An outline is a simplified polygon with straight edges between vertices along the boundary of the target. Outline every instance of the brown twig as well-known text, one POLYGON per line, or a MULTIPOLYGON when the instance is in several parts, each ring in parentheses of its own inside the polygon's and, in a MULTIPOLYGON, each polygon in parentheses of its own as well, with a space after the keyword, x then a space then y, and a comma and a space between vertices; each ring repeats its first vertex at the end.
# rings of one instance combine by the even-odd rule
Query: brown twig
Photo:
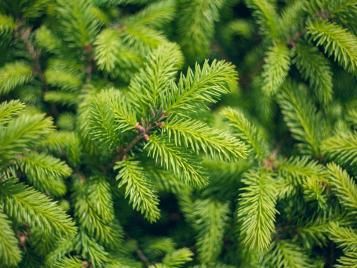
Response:
POLYGON ((34 74, 38 76, 43 85, 45 92, 48 88, 47 81, 46 81, 44 73, 41 67, 40 60, 40 51, 36 49, 32 43, 30 38, 32 31, 33 30, 29 27, 24 26, 22 23, 18 23, 17 30, 17 37, 24 43, 26 51, 27 51, 31 58, 32 59, 33 69, 34 74))
POLYGON ((152 129, 153 128, 151 124, 148 124, 148 126, 144 127, 142 123, 141 125, 138 121, 135 127, 136 131, 137 129, 138 134, 124 147, 118 149, 118 154, 115 160, 115 161, 119 161, 123 160, 126 156, 132 149, 132 148, 142 140, 148 141, 150 132, 152 129))
POLYGON ((144 254, 141 249, 138 248, 136 251, 136 253, 138 257, 143 263, 146 267, 150 266, 150 262, 149 260, 144 254))
POLYGON ((300 39, 306 32, 305 28, 304 30, 297 32, 289 39, 287 43, 288 43, 288 44, 291 48, 295 48, 297 44, 300 39))
POLYGON ((87 268, 92 267, 91 263, 89 261, 85 260, 83 260, 82 263, 81 267, 83 268, 87 268))
POLYGON ((84 55, 86 63, 85 72, 86 75, 85 82, 88 83, 92 80, 93 73, 95 68, 94 62, 93 51, 93 46, 90 44, 89 44, 84 47, 84 55))
POLYGON ((28 238, 28 233, 25 231, 21 232, 19 232, 17 233, 17 237, 19 242, 19 246, 22 248, 25 248, 28 238))
POLYGON ((124 147, 119 149, 117 157, 115 158, 115 162, 120 161, 122 161, 135 145, 141 141, 144 137, 140 132, 139 134, 135 136, 131 142, 124 147))
POLYGON ((113 162, 122 161, 126 156, 134 147, 136 145, 141 141, 143 140, 147 141, 150 139, 150 135, 153 129, 156 128, 161 128, 165 125, 164 124, 163 120, 168 116, 163 112, 158 112, 152 111, 152 113, 154 118, 155 119, 150 122, 146 122, 142 118, 141 123, 137 122, 135 126, 135 130, 136 129, 138 133, 126 146, 118 148, 117 151, 118 153, 113 162))
POLYGON ((263 161, 263 165, 266 169, 270 170, 274 170, 276 168, 277 164, 277 157, 280 150, 281 144, 280 142, 276 147, 263 161))
MULTIPOLYGON (((306 34, 307 30, 305 29, 302 30, 297 32, 293 34, 294 35, 290 37, 287 42, 288 44, 291 48, 295 48, 299 40, 306 34)), ((330 16, 329 12, 328 12, 324 10, 321 10, 315 13, 315 17, 316 17, 327 20, 331 17, 330 16)))
MULTIPOLYGON (((43 100, 44 98, 44 93, 49 90, 48 89, 48 84, 45 77, 44 72, 41 66, 40 59, 40 50, 36 49, 31 40, 32 29, 30 27, 26 26, 21 21, 17 23, 17 26, 15 34, 15 35, 18 39, 22 41, 25 46, 25 48, 31 59, 32 63, 32 71, 34 75, 38 77, 41 82, 43 91, 42 89, 41 96, 43 100)), ((54 104, 50 103, 50 109, 51 113, 53 116, 57 116, 58 112, 54 104)))

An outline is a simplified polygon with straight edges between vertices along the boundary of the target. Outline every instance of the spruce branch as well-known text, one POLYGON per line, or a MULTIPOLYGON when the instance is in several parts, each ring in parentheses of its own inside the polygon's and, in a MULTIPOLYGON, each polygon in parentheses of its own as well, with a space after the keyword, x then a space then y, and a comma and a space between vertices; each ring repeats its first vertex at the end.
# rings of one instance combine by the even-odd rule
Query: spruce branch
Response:
POLYGON ((143 68, 131 79, 129 87, 129 96, 133 101, 134 107, 136 106, 141 113, 146 114, 154 111, 164 104, 163 98, 170 94, 171 87, 178 69, 180 68, 183 62, 183 57, 181 52, 176 44, 168 43, 158 47, 150 53, 147 59, 147 62, 143 68))
POLYGON ((61 33, 63 35, 63 39, 69 43, 70 47, 79 49, 81 54, 85 53, 85 49, 92 51, 92 45, 101 25, 100 21, 97 19, 92 11, 94 6, 93 3, 85 0, 72 1, 66 0, 60 0, 56 6, 57 15, 60 23, 61 33))
POLYGON ((193 226, 197 232, 196 245, 200 261, 204 264, 214 263, 218 257, 223 246, 223 241, 224 231, 229 219, 228 214, 228 203, 224 203, 208 199, 203 200, 197 200, 193 205, 194 210, 192 216, 194 219, 193 226))
POLYGON ((304 151, 317 156, 320 154, 320 144, 322 135, 326 135, 324 131, 320 130, 326 128, 326 123, 316 109, 312 101, 308 100, 305 92, 299 89, 295 83, 289 81, 284 84, 284 90, 282 90, 278 96, 278 102, 282 110, 284 117, 284 119, 294 138, 300 142, 299 147, 304 151))
POLYGON ((47 27, 49 26, 43 25, 35 31, 35 42, 42 50, 58 55, 62 52, 60 52, 60 48, 62 44, 58 37, 54 34, 52 30, 47 27))
MULTIPOLYGON (((95 59, 98 69, 102 70, 112 76, 118 76, 122 77, 118 71, 117 73, 118 68, 122 72, 126 73, 131 70, 137 70, 141 66, 142 58, 141 54, 130 46, 126 45, 120 34, 114 27, 112 28, 104 29, 97 37, 94 44, 95 48, 95 59)), ((128 73, 125 77, 130 75, 128 73)))
POLYGON ((129 201, 133 208, 141 213, 151 222, 157 221, 160 216, 160 212, 158 206, 159 201, 156 192, 152 190, 152 186, 150 182, 145 175, 144 170, 138 161, 128 160, 124 160, 116 163, 114 169, 118 170, 118 174, 116 178, 119 182, 119 187, 125 187, 125 197, 130 199, 129 201))
POLYGON ((202 170, 196 163, 195 159, 188 153, 183 151, 179 148, 162 137, 157 135, 151 135, 149 142, 145 145, 144 149, 146 152, 148 157, 152 158, 158 165, 168 170, 170 170, 177 176, 183 179, 184 182, 190 185, 197 187, 202 187, 207 183, 207 179, 202 170))
POLYGON ((337 214, 333 211, 329 211, 329 212, 323 215, 315 215, 312 219, 308 219, 302 220, 298 224, 295 235, 303 240, 307 248, 311 248, 311 246, 317 245, 322 247, 328 245, 328 238, 329 230, 331 225, 337 222, 342 226, 348 224, 342 215, 337 214))
POLYGON ((81 155, 81 151, 79 138, 77 134, 73 132, 69 131, 58 131, 50 133, 46 137, 46 138, 41 141, 38 146, 42 150, 53 153, 60 156, 64 156, 72 166, 76 166, 79 163, 81 155))
POLYGON ((76 228, 71 220, 59 206, 45 195, 21 183, 16 183, 12 181, 1 182, 1 195, 0 199, 3 203, 4 211, 18 222, 21 223, 33 223, 33 227, 41 229, 45 232, 48 232, 57 235, 73 236, 76 232, 76 228))
POLYGON ((134 15, 129 17, 124 20, 124 24, 134 24, 148 27, 152 27, 158 29, 162 28, 164 25, 173 20, 176 11, 176 5, 175 1, 171 0, 163 0, 165 1, 155 2, 150 4, 134 15))
POLYGON ((346 268, 346 267, 350 268, 354 268, 356 263, 357 257, 357 252, 355 251, 346 251, 345 254, 338 259, 338 263, 336 266, 336 268, 346 268))
POLYGON ((260 27, 260 31, 269 38, 273 39, 271 40, 276 40, 278 33, 279 29, 278 28, 279 23, 278 22, 278 17, 276 9, 276 6, 272 3, 268 1, 264 0, 246 0, 247 6, 254 10, 253 16, 254 15, 255 16, 260 27))
POLYGON ((194 62, 197 58, 198 62, 205 58, 208 53, 215 29, 213 24, 219 19, 219 12, 225 2, 221 0, 208 0, 204 1, 200 0, 180 0, 179 3, 183 8, 179 12, 178 24, 179 30, 179 42, 185 52, 189 62, 194 62))
POLYGON ((342 205, 349 209, 355 214, 357 211, 357 187, 356 183, 352 179, 347 172, 334 163, 329 163, 327 166, 328 171, 328 175, 329 181, 332 187, 333 192, 335 193, 339 200, 342 205))
POLYGON ((294 61, 299 71, 304 78, 308 80, 310 85, 315 89, 315 94, 321 102, 321 103, 325 104, 331 101, 333 93, 332 74, 328 60, 323 57, 320 53, 317 48, 304 45, 299 43, 296 48, 296 55, 294 61))
POLYGON ((203 152, 213 157, 218 156, 219 159, 230 160, 240 158, 244 158, 246 154, 246 149, 243 143, 229 134, 221 131, 219 132, 200 121, 176 118, 173 118, 163 125, 163 129, 164 133, 167 133, 169 141, 174 140, 175 145, 187 147, 198 153, 203 152))
POLYGON ((92 266, 89 261, 78 259, 80 258, 72 257, 65 257, 61 259, 54 262, 53 265, 54 267, 61 268, 92 268, 92 266))
POLYGON ((324 21, 318 21, 316 22, 312 22, 308 24, 308 33, 312 40, 317 43, 318 46, 323 46, 325 52, 328 56, 332 56, 344 69, 352 73, 355 73, 357 66, 357 38, 356 36, 337 24, 324 21))
POLYGON ((305 267, 310 268, 314 267, 309 259, 305 254, 302 248, 295 244, 291 243, 287 241, 276 241, 272 246, 271 252, 269 254, 266 258, 266 262, 270 264, 274 267, 281 268, 301 268, 305 267))
POLYGON ((136 51, 140 52, 140 55, 145 56, 151 51, 159 47, 160 45, 169 43, 169 40, 164 36, 162 32, 148 27, 136 25, 125 25, 124 27, 120 26, 121 31, 120 33, 123 40, 126 45, 132 48, 136 51))
POLYGON ((0 70, 0 95, 4 95, 10 92, 19 86, 21 86, 25 84, 33 79, 33 72, 31 66, 30 66, 24 62, 20 61, 16 61, 14 62, 5 64, 0 70))
POLYGON ((284 83, 286 77, 287 77, 291 62, 290 56, 290 52, 287 47, 283 44, 279 43, 274 43, 271 47, 267 53, 266 53, 264 66, 263 67, 263 90, 266 94, 271 95, 275 94, 279 90, 280 86, 284 83))
POLYGON ((267 144, 260 130, 255 127, 246 117, 242 112, 236 109, 230 108, 224 108, 221 113, 224 117, 229 123, 231 127, 238 135, 250 148, 250 149, 254 154, 257 159, 263 159, 267 154, 267 144))
POLYGON ((110 185, 106 178, 97 176, 87 178, 76 185, 75 208, 75 215, 79 222, 82 229, 92 236, 102 244, 113 249, 117 248, 121 242, 122 234, 121 228, 115 219, 114 206, 110 185))
POLYGON ((74 249, 76 249, 81 255, 88 267, 102 266, 107 263, 109 262, 110 258, 109 252, 93 237, 87 234, 84 230, 80 230, 76 238, 75 237, 75 242, 74 249))
POLYGON ((282 32, 281 36, 287 37, 288 41, 287 44, 291 44, 289 45, 293 48, 297 41, 301 38, 304 33, 304 29, 301 29, 301 22, 304 17, 305 10, 304 10, 306 3, 303 1, 294 1, 285 6, 281 13, 281 17, 279 19, 280 27, 282 32))
POLYGON ((80 113, 81 118, 80 120, 82 135, 88 139, 92 144, 111 152, 120 144, 120 138, 123 133, 132 131, 137 121, 136 116, 124 101, 123 95, 117 90, 112 89, 110 90, 106 90, 95 96, 89 96, 83 106, 83 112, 80 113))
MULTIPOLYGON (((126 146, 122 147, 121 147, 117 150, 118 152, 118 154, 115 160, 117 161, 121 161, 125 159, 127 155, 133 148, 136 145, 143 139, 144 139, 144 135, 142 133, 138 133, 126 146)), ((141 125, 140 127, 142 127, 141 125)))
POLYGON ((36 188, 44 192, 50 193, 55 196, 60 196, 64 195, 66 191, 66 187, 63 178, 68 177, 71 173, 71 169, 63 162, 51 156, 41 153, 30 152, 22 155, 18 155, 15 163, 19 166, 20 170, 26 174, 27 178, 34 186, 36 188))
POLYGON ((272 241, 272 236, 275 231, 275 218, 277 213, 276 206, 278 191, 277 182, 272 178, 272 174, 264 170, 253 170, 246 173, 244 177, 245 186, 243 188, 238 200, 238 208, 237 215, 239 230, 242 236, 244 245, 250 250, 258 250, 259 252, 263 252, 269 248, 272 241))
POLYGON ((125 267, 176 268, 189 266, 222 268, 245 267, 309 268, 314 267, 354 267, 356 262, 356 226, 357 190, 355 181, 357 113, 354 88, 357 0, 246 0, 242 1, 208 0, 22 0, 0 1, 0 95, 8 100, 0 105, 0 227, 0 267, 23 267, 76 268, 125 267), (236 66, 213 57, 230 58, 237 63, 245 80, 238 89, 236 66), (56 115, 54 123, 36 110, 56 115), (185 218, 192 228, 183 223, 181 213, 185 218), (263 37, 254 31, 256 23, 263 37), (263 76, 256 75, 263 64, 263 76), (56 105, 57 113, 46 103, 56 105), (244 5, 253 10, 247 13, 244 5), (26 109, 23 103, 31 103, 26 109), (223 108, 227 104, 235 108, 223 108))
MULTIPOLYGON (((49 85, 55 87, 59 87, 67 91, 66 93, 72 92, 72 94, 80 88, 82 83, 80 73, 80 69, 76 64, 69 61, 57 59, 53 59, 48 62, 47 67, 45 73, 45 77, 49 85)), ((47 97, 48 92, 45 96, 47 97)), ((50 91, 53 92, 55 91, 50 91)))
POLYGON ((20 116, 12 120, 4 127, 0 133, 0 163, 11 160, 15 159, 17 154, 22 152, 30 147, 40 143, 40 140, 52 131, 53 131, 53 124, 51 118, 45 118, 44 115, 36 115, 28 116, 30 115, 21 114, 20 116))
POLYGON ((166 255, 162 261, 163 265, 165 265, 169 267, 176 268, 182 267, 185 263, 190 262, 192 259, 193 254, 191 250, 187 248, 183 248, 176 250, 167 254, 166 255))
POLYGON ((181 75, 177 85, 172 85, 172 93, 167 96, 163 101, 163 105, 162 106, 166 113, 170 114, 175 113, 179 114, 185 112, 196 109, 201 110, 207 107, 208 104, 216 103, 219 97, 230 92, 235 88, 238 75, 233 65, 224 61, 217 61, 215 60, 211 63, 205 61, 202 67, 196 63, 194 71, 189 68, 186 75, 181 75))
MULTIPOLYGON (((326 173, 324 169, 324 166, 313 160, 308 157, 304 156, 305 157, 291 157, 288 159, 279 161, 278 168, 278 170, 284 174, 292 176, 296 178, 296 179, 310 177, 321 177, 326 176, 326 173)), ((295 181, 299 183, 299 180, 295 181)))
POLYGON ((329 159, 334 160, 344 166, 349 166, 353 167, 357 162, 357 132, 342 132, 328 138, 322 141, 321 149, 322 153, 328 157, 329 159))
POLYGON ((7 217, 3 212, 1 208, 0 209, 0 224, 1 228, 0 237, 0 261, 3 265, 14 266, 18 264, 21 258, 21 255, 20 250, 18 246, 18 242, 15 238, 15 235, 12 229, 9 221, 7 217))
POLYGON ((0 124, 3 125, 7 123, 25 108, 25 105, 21 102, 18 100, 10 100, 12 101, 4 102, 0 103, 0 124))
POLYGON ((5 14, 0 14, 0 36, 3 37, 10 33, 11 33, 15 30, 16 26, 16 24, 13 18, 9 16, 3 15, 5 14))
POLYGON ((339 224, 335 223, 331 223, 329 226, 328 230, 329 238, 345 250, 350 251, 357 251, 357 231, 349 227, 340 226, 339 224))

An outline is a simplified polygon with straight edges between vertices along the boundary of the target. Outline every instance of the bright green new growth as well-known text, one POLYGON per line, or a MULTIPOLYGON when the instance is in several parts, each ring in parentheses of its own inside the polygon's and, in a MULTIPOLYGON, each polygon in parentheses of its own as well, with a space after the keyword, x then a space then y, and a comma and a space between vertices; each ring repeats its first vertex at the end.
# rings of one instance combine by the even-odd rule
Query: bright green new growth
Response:
POLYGON ((191 62, 204 59, 207 55, 209 51, 209 47, 214 34, 214 23, 218 20, 219 12, 224 2, 223 0, 179 0, 178 4, 182 7, 179 13, 178 25, 180 29, 179 34, 179 43, 185 52, 188 59, 191 62))
POLYGON ((180 267, 187 262, 191 261, 193 253, 187 248, 182 248, 171 253, 167 254, 163 260, 163 265, 166 266, 174 268, 176 267, 180 267))
POLYGON ((151 189, 152 187, 149 180, 146 177, 143 169, 138 161, 125 160, 125 161, 118 162, 115 168, 119 170, 117 178, 119 182, 118 187, 122 187, 125 186, 125 197, 130 199, 129 201, 134 209, 140 211, 150 222, 155 221, 159 218, 160 212, 158 206, 158 198, 156 193, 151 189))
POLYGON ((29 183, 39 190, 58 196, 65 194, 66 187, 61 179, 70 175, 71 171, 69 167, 63 162, 49 155, 33 151, 33 147, 40 142, 43 137, 52 131, 52 123, 50 119, 46 118, 42 115, 26 115, 23 110, 24 106, 21 102, 15 101, 3 102, 0 107, 0 126, 2 130, 0 136, 1 152, 0 165, 1 171, 0 175, 1 193, 0 201, 1 211, 0 216, 3 228, 3 239, 0 239, 1 249, 0 259, 2 264, 9 265, 16 265, 20 259, 20 255, 16 240, 15 235, 11 228, 6 214, 14 221, 19 224, 24 223, 31 223, 31 230, 44 234, 51 234, 52 240, 60 236, 73 235, 75 232, 74 224, 61 208, 47 196, 30 187, 18 181, 17 175, 21 171, 26 175, 29 183), (49 177, 54 179, 51 184, 48 180, 49 177))
POLYGON ((210 64, 206 61, 201 68, 197 63, 194 70, 189 68, 186 75, 181 75, 177 85, 178 86, 172 85, 173 94, 169 95, 163 100, 164 104, 163 108, 167 110, 168 113, 186 111, 197 109, 201 109, 209 104, 216 103, 220 95, 229 93, 233 88, 238 76, 232 65, 223 61, 214 61, 210 64))
POLYGON ((0 17, 0 35, 5 35, 13 31, 15 27, 15 23, 12 17, 1 14, 0 17))
POLYGON ((339 245, 339 247, 346 249, 348 251, 356 251, 357 247, 357 236, 356 232, 352 228, 346 227, 342 227, 335 223, 330 225, 329 232, 333 241, 339 245))
POLYGON ((19 169, 26 174, 29 180, 34 186, 36 188, 42 191, 50 194, 54 196, 63 196, 66 191, 66 187, 63 178, 68 177, 71 173, 71 169, 63 162, 51 156, 42 153, 38 153, 32 152, 24 156, 20 156, 18 160, 19 169), (49 182, 48 178, 54 178, 49 182))
POLYGON ((351 167, 357 164, 357 137, 356 133, 350 132, 340 133, 334 136, 329 137, 322 142, 322 146, 321 148, 322 152, 326 154, 329 158, 344 165, 350 165, 351 167))
POLYGON ((266 93, 271 95, 277 92, 287 76, 289 70, 290 62, 289 50, 284 45, 278 44, 274 44, 272 48, 268 51, 266 55, 263 73, 262 75, 263 79, 263 86, 262 90, 266 93))
POLYGON ((230 124, 232 128, 239 136, 243 141, 247 143, 251 150, 256 156, 259 159, 263 158, 267 154, 266 142, 263 137, 262 133, 251 123, 249 121, 242 112, 229 108, 227 108, 222 111, 223 116, 227 119, 230 124))
POLYGON ((0 262, 6 265, 15 265, 20 261, 21 257, 20 249, 18 247, 18 243, 16 239, 15 234, 11 227, 10 222, 7 217, 3 212, 4 211, 0 210, 0 222, 2 229, 0 236, 0 262))
POLYGON ((217 156, 223 160, 228 160, 237 158, 241 158, 245 156, 245 150, 244 145, 237 139, 229 134, 211 128, 206 124, 197 120, 175 119, 164 125, 163 130, 167 132, 169 140, 173 140, 176 146, 184 146, 191 149, 197 153, 203 152, 213 157, 217 156))
POLYGON ((349 251, 351 252, 346 252, 344 256, 343 256, 338 260, 339 264, 336 265, 337 268, 352 267, 355 265, 355 262, 357 258, 357 253, 353 251, 349 251))
POLYGON ((32 221, 35 223, 34 228, 38 228, 45 232, 54 232, 58 234, 73 234, 75 230, 73 223, 59 206, 46 196, 20 183, 16 183, 10 180, 1 184, 1 200, 5 211, 10 216, 20 222, 27 222, 32 221))
POLYGON ((156 109, 165 105, 163 100, 161 94, 165 94, 170 95, 170 90, 177 71, 182 66, 183 60, 182 55, 178 47, 173 44, 169 44, 158 47, 148 56, 146 65, 140 70, 140 73, 135 76, 131 81, 129 87, 131 98, 136 100, 139 96, 139 101, 135 101, 136 105, 141 104, 141 106, 147 107, 147 110, 141 112, 147 112, 156 109), (140 95, 138 96, 138 91, 140 95))
POLYGON ((315 41, 318 45, 322 45, 326 54, 333 57, 338 63, 348 71, 355 72, 357 67, 357 54, 356 50, 357 46, 357 40, 356 36, 350 33, 346 30, 338 25, 333 23, 321 22, 315 22, 310 24, 309 23, 307 30, 313 41, 315 41))
POLYGON ((353 213, 356 213, 357 205, 357 187, 353 180, 349 177, 348 173, 340 168, 335 164, 330 164, 327 166, 329 174, 329 178, 332 189, 343 205, 352 210, 353 213))
POLYGON ((229 209, 227 203, 221 203, 216 201, 206 200, 197 200, 193 205, 195 210, 192 216, 195 218, 194 227, 197 233, 197 245, 199 257, 200 261, 205 264, 209 264, 214 263, 221 251, 223 242, 224 230, 226 226, 228 219, 228 215, 229 209))
POLYGON ((278 32, 278 24, 277 20, 278 16, 274 7, 273 4, 268 1, 262 0, 246 0, 247 5, 254 10, 253 15, 255 16, 260 27, 260 31, 265 35, 266 35, 270 38, 274 38, 277 36, 278 32))
POLYGON ((301 142, 300 147, 313 154, 317 155, 319 154, 320 138, 323 132, 324 127, 324 122, 316 111, 316 109, 311 101, 309 101, 304 93, 303 89, 298 88, 297 86, 291 83, 286 83, 284 90, 279 94, 278 99, 279 104, 281 107, 284 119, 292 134, 295 139, 301 142))
POLYGON ((0 146, 1 144, 0 153, 1 153, 0 160, 1 164, 14 159, 18 153, 22 153, 26 149, 39 143, 40 139, 42 138, 51 131, 53 126, 51 119, 45 117, 41 114, 30 116, 23 113, 19 116, 8 122, 6 126, 3 126, 2 132, 0 134, 0 146))
POLYGON ((327 182, 327 175, 324 166, 313 160, 308 157, 292 157, 286 160, 281 160, 278 166, 279 175, 283 177, 288 182, 288 186, 286 190, 281 193, 282 196, 286 195, 289 196, 296 193, 294 188, 297 186, 303 187, 305 194, 309 195, 314 199, 319 200, 324 203, 326 200, 323 192, 324 188, 320 186, 327 182))
POLYGON ((32 79, 32 72, 31 67, 26 64, 27 63, 20 62, 16 62, 14 63, 10 63, 6 65, 0 69, 0 95, 4 95, 15 89, 16 87, 21 86, 28 82, 32 79))
POLYGON ((25 0, 0 0, 0 237, 0 267, 107 268, 227 268, 242 267, 289 268, 322 267, 351 268, 357 264, 356 186, 357 144, 356 59, 357 0, 250 0, 240 1, 218 0, 25 0))
POLYGON ((151 136, 150 140, 146 147, 145 147, 148 157, 154 159, 157 164, 162 167, 166 169, 170 170, 177 176, 181 177, 185 183, 200 187, 207 183, 207 180, 202 171, 197 165, 194 165, 191 163, 197 161, 188 154, 181 152, 179 148, 174 145, 169 143, 163 139, 155 136, 151 136))
POLYGON ((17 100, 12 100, 8 102, 4 102, 0 104, 0 121, 2 125, 6 124, 7 123, 15 116, 25 108, 25 105, 19 101, 17 100))
POLYGON ((78 189, 78 194, 75 199, 76 216, 80 224, 80 227, 99 242, 106 246, 114 248, 118 247, 116 244, 121 242, 122 234, 121 228, 115 220, 115 216, 113 206, 112 194, 110 184, 102 177, 91 177, 87 183, 83 185, 77 185, 78 189))
POLYGON ((244 182, 246 185, 242 190, 243 192, 238 200, 239 206, 237 214, 237 219, 238 217, 240 231, 243 239, 243 243, 247 246, 249 250, 253 250, 262 251, 267 250, 271 242, 274 229, 275 216, 277 212, 275 207, 277 199, 277 186, 269 173, 263 170, 253 171, 245 175, 244 182))
POLYGON ((315 90, 317 98, 323 103, 329 103, 332 99, 332 74, 330 68, 329 63, 326 58, 323 57, 316 48, 309 47, 302 44, 299 44, 296 49, 296 53, 295 60, 296 65, 303 77, 308 81, 311 86, 315 90))
POLYGON ((272 245, 271 254, 269 259, 268 257, 267 263, 273 267, 286 268, 290 267, 292 268, 313 267, 301 248, 299 246, 286 241, 280 241, 272 245))

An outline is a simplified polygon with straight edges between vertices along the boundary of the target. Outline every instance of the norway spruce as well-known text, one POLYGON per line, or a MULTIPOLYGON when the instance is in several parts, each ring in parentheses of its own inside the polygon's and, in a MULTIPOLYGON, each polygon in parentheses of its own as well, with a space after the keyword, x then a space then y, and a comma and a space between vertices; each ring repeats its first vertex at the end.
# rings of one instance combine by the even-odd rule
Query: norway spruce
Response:
POLYGON ((328 267, 351 268, 357 265, 357 96, 356 83, 357 61, 357 0, 154 0, 1 0, 0 8, 0 267, 19 267, 80 268, 84 267, 217 268, 247 267, 284 268, 328 267))

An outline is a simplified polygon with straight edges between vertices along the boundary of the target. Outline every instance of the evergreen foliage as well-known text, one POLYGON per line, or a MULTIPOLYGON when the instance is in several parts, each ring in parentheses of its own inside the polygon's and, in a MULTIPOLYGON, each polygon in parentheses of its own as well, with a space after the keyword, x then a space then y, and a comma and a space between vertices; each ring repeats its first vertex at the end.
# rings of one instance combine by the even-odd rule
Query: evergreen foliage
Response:
POLYGON ((356 82, 357 60, 357 0, 351 0, 106 0, 1 0, 0 8, 0 267, 22 267, 77 268, 82 267, 219 268, 248 267, 280 268, 331 267, 342 268, 357 267, 357 97, 356 82))

